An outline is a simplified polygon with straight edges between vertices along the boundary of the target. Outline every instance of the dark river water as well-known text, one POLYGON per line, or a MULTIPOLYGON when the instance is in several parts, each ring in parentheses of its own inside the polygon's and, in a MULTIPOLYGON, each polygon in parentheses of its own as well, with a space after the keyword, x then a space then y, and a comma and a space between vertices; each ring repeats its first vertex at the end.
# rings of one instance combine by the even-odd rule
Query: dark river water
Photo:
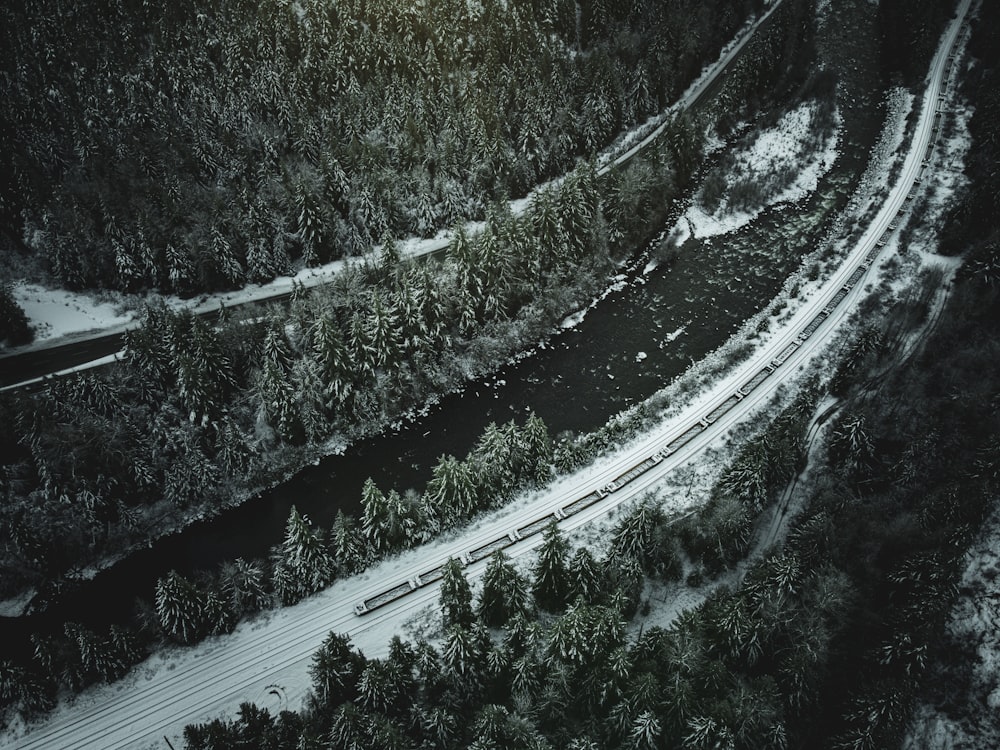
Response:
POLYGON ((371 476, 382 489, 422 488, 440 454, 464 456, 489 421, 523 420, 528 410, 535 410, 554 435, 565 430, 581 432, 598 428, 612 415, 657 391, 698 359, 724 342, 747 318, 765 306, 821 235, 833 215, 842 207, 862 171, 882 121, 882 110, 872 101, 856 98, 840 108, 849 139, 841 144, 841 155, 816 192, 798 205, 773 208, 740 232, 704 242, 687 241, 671 264, 659 267, 646 276, 636 275, 590 310, 579 325, 554 335, 535 354, 443 399, 432 411, 399 431, 356 443, 345 454, 329 457, 241 506, 161 540, 71 591, 41 616, 0 619, 0 639, 6 652, 19 648, 28 632, 53 628, 67 619, 98 627, 128 619, 135 597, 151 599, 156 579, 173 569, 190 575, 236 557, 261 557, 280 539, 292 504, 322 527, 329 527, 338 509, 358 514, 361 484, 371 476))

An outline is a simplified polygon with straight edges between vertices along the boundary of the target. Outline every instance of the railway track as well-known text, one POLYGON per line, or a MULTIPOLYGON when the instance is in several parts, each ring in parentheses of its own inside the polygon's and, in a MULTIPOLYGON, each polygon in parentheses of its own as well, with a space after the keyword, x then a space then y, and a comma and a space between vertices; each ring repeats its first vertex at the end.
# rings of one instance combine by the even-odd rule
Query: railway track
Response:
MULTIPOLYGON (((85 704, 59 710, 21 736, 0 740, 19 750, 82 748, 163 747, 162 737, 179 738, 183 725, 206 720, 255 696, 275 694, 290 704, 304 697, 301 679, 316 648, 330 631, 347 633, 356 639, 375 632, 374 623, 392 623, 432 602, 441 568, 449 556, 459 560, 472 576, 481 573, 494 549, 509 549, 520 555, 539 545, 541 529, 554 520, 566 529, 578 528, 656 484, 662 477, 767 400, 777 383, 789 375, 815 351, 835 325, 847 317, 868 269, 878 256, 916 178, 941 124, 932 122, 941 78, 951 71, 952 57, 943 62, 970 5, 964 0, 935 60, 918 131, 898 184, 850 257, 828 282, 827 291, 800 311, 800 321, 778 334, 774 341, 736 377, 679 425, 636 441, 631 451, 609 461, 591 486, 581 486, 565 497, 538 500, 533 514, 511 513, 505 529, 503 517, 462 539, 441 545, 444 559, 437 565, 411 565, 406 555, 383 565, 383 570, 397 570, 382 580, 359 579, 337 583, 330 590, 301 604, 294 617, 279 617, 270 625, 267 614, 255 623, 244 623, 235 634, 198 645, 197 657, 172 665, 164 655, 134 672, 126 683, 104 687, 85 704), (297 675, 296 690, 281 687, 288 675, 297 675)), ((365 651, 378 657, 385 644, 365 651)))
MULTIPOLYGON (((627 487, 706 430, 782 368, 790 368, 789 361, 842 306, 869 271, 898 227, 898 217, 909 209, 928 164, 928 158, 940 135, 943 102, 938 91, 929 85, 925 104, 924 121, 930 116, 934 118, 929 130, 922 130, 929 137, 909 156, 909 172, 904 169, 903 184, 909 179, 905 195, 901 200, 888 204, 876 218, 868 245, 854 255, 854 261, 843 265, 839 275, 847 278, 823 299, 822 309, 790 336, 790 341, 781 341, 776 354, 751 376, 721 400, 692 418, 680 434, 652 447, 648 455, 628 466, 611 481, 554 509, 486 544, 460 554, 458 559, 464 567, 485 558, 495 549, 504 549, 524 539, 538 534, 553 521, 558 523, 627 487), (489 553, 479 554, 483 549, 489 549, 489 553)), ((439 577, 422 574, 394 586, 355 605, 355 614, 362 616, 407 596, 417 589, 435 582, 439 577)), ((956 58, 953 52, 943 57, 939 52, 936 62, 944 65, 930 78, 938 83, 951 77, 956 58)), ((964 18, 970 1, 964 0, 959 18, 964 18)), ((945 49, 952 48, 957 38, 957 29, 945 49)), ((443 563, 431 572, 441 571, 443 563)))

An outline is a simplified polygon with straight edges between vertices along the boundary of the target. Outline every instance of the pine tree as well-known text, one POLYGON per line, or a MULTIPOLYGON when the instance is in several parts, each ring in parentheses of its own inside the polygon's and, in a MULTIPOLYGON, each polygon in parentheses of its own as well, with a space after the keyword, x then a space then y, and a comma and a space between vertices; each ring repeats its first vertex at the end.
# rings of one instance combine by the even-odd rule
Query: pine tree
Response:
POLYGON ((481 620, 490 627, 502 627, 514 614, 525 614, 527 606, 527 585, 522 576, 516 571, 503 551, 498 549, 493 553, 484 575, 482 588, 478 602, 477 611, 481 620))
POLYGON ((247 561, 242 558, 238 558, 231 563, 225 564, 220 573, 221 591, 230 610, 238 616, 255 612, 266 608, 271 600, 267 592, 265 573, 261 564, 256 561, 247 561))
POLYGON ((580 547, 575 552, 569 564, 570 591, 569 596, 571 600, 580 599, 588 604, 599 604, 606 594, 606 586, 602 570, 588 549, 580 547))
POLYGON ((394 305, 381 294, 373 294, 367 320, 366 338, 373 352, 373 362, 376 367, 393 367, 398 363, 401 346, 399 317, 394 305))
POLYGON ((617 524, 611 543, 611 550, 614 555, 637 560, 648 570, 653 566, 653 541, 656 529, 663 524, 663 515, 661 509, 644 498, 617 524))
POLYGON ((658 741, 662 731, 660 723, 652 712, 644 711, 635 718, 629 737, 628 747, 637 750, 653 750, 658 747, 658 741))
POLYGON ((471 699, 470 693, 481 689, 481 681, 485 671, 485 660, 489 637, 481 625, 467 626, 452 622, 447 629, 442 655, 442 663, 445 675, 451 676, 463 692, 466 700, 471 699))
POLYGON ((330 548, 336 571, 343 575, 353 574, 363 569, 366 561, 366 557, 355 519, 351 516, 338 509, 330 534, 330 548))
POLYGON ((155 607, 161 626, 168 635, 183 643, 193 643, 201 638, 204 621, 204 604, 202 595, 193 584, 175 571, 171 571, 166 578, 159 579, 156 586, 155 607))
POLYGON ((529 416, 521 432, 521 441, 524 463, 529 469, 529 478, 537 484, 542 485, 551 478, 553 454, 553 445, 548 429, 543 420, 532 411, 529 416))
POLYGON ((222 409, 228 393, 235 384, 235 376, 229 359, 222 348, 217 334, 200 318, 186 320, 182 317, 177 320, 175 338, 172 342, 177 369, 177 385, 178 391, 189 413, 190 421, 205 424, 222 409))
POLYGON ((461 519, 470 517, 477 506, 478 500, 475 483, 467 465, 451 456, 442 456, 433 470, 433 476, 425 489, 424 502, 442 521, 442 526, 447 527, 461 519))
POLYGON ((414 530, 416 525, 414 509, 405 505, 403 500, 395 490, 391 490, 389 495, 384 495, 369 477, 362 488, 362 500, 363 514, 361 526, 362 535, 368 542, 375 554, 379 554, 399 548, 414 540, 414 530))
POLYGON ((0 343, 6 342, 11 346, 19 346, 29 343, 33 338, 34 334, 29 326, 27 317, 23 310, 14 298, 10 285, 6 283, 0 283, 0 343))
POLYGON ((300 442, 304 433, 298 412, 295 389, 287 376, 277 364, 271 360, 264 360, 261 367, 257 372, 255 388, 261 411, 265 420, 275 431, 282 440, 293 443, 300 442))
POLYGON ((331 408, 335 404, 342 404, 353 390, 353 385, 348 353, 334 317, 327 311, 320 311, 317 315, 310 333, 312 344, 312 355, 318 363, 328 399, 326 407, 331 408))
POLYGON ((307 517, 300 515, 293 505, 286 524, 286 531, 279 555, 279 565, 291 573, 291 589, 282 593, 282 598, 288 603, 298 600, 320 590, 329 584, 333 575, 333 562, 323 540, 322 532, 313 528, 307 517))
POLYGON ((471 589, 459 562, 450 557, 444 568, 440 590, 440 604, 444 626, 457 625, 468 627, 474 622, 474 618, 471 589))
POLYGON ((349 636, 331 632, 324 641, 322 645, 313 655, 309 670, 311 678, 312 690, 311 702, 317 707, 330 709, 346 702, 356 700, 358 693, 358 682, 367 662, 363 654, 352 648, 349 636))
POLYGON ((362 750, 371 747, 367 739, 367 728, 368 720, 366 714, 353 703, 348 702, 342 704, 336 711, 333 717, 329 737, 334 747, 352 750, 362 750))
POLYGON ((520 477, 521 461, 521 452, 515 425, 511 422, 500 429, 495 422, 491 422, 484 430, 476 444, 468 460, 475 470, 479 494, 485 498, 494 499, 491 504, 499 504, 498 500, 511 498, 520 477))
POLYGON ((533 571, 532 593, 537 605, 544 610, 554 612, 562 609, 567 604, 570 588, 570 584, 567 563, 569 545, 563 537, 554 519, 543 531, 543 539, 533 571))

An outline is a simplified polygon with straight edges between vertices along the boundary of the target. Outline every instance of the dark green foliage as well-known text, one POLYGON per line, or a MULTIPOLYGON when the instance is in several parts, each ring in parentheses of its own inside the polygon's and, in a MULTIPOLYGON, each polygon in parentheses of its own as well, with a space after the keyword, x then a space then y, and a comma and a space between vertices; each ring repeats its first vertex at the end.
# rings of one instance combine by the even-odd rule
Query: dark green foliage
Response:
POLYGON ((550 612, 560 611, 568 603, 571 584, 568 567, 568 557, 569 547, 556 522, 552 521, 543 531, 543 541, 538 553, 538 557, 533 569, 532 594, 537 607, 550 612))
POLYGON ((883 64, 887 70, 900 76, 906 85, 915 85, 920 81, 935 50, 945 24, 952 16, 953 6, 949 3, 932 0, 887 0, 879 3, 879 23, 882 36, 882 52, 883 64))
POLYGON ((511 564, 502 550, 497 550, 493 553, 483 577, 482 588, 476 608, 479 618, 489 627, 499 627, 505 625, 512 616, 525 614, 527 610, 528 591, 526 582, 511 564))
POLYGON ((461 563, 457 560, 450 558, 444 568, 442 578, 440 590, 440 603, 443 621, 446 627, 453 625, 467 627, 471 625, 474 619, 471 590, 462 568, 461 563))
POLYGON ((309 266, 359 252, 387 236, 428 235, 459 220, 482 218, 485 206, 551 178, 671 102, 747 16, 755 3, 638 3, 608 12, 582 4, 578 34, 577 7, 570 1, 475 7, 450 2, 403 8, 389 2, 343 3, 333 9, 321 3, 249 5, 241 0, 186 3, 165 14, 135 3, 103 6, 99 18, 63 0, 7 4, 0 20, 0 67, 11 95, 0 128, 10 139, 0 169, 9 178, 0 194, 0 220, 7 235, 21 237, 69 287, 166 288, 184 294, 263 281, 287 271, 293 259, 309 266), (678 28, 686 29, 683 44, 674 42, 678 28))
POLYGON ((366 666, 366 659, 359 651, 351 648, 349 637, 331 632, 320 648, 313 656, 310 672, 312 688, 309 700, 318 712, 328 707, 356 700, 358 695, 358 682, 366 666))
POLYGON ((291 604, 326 587, 332 581, 334 570, 334 561, 326 547, 321 530, 314 529, 308 518, 300 515, 293 505, 286 524, 285 538, 275 557, 273 579, 275 593, 284 604, 291 604))
POLYGON ((0 343, 6 342, 10 346, 20 346, 31 342, 34 337, 34 333, 30 327, 24 311, 17 303, 13 296, 9 285, 0 283, 0 343))

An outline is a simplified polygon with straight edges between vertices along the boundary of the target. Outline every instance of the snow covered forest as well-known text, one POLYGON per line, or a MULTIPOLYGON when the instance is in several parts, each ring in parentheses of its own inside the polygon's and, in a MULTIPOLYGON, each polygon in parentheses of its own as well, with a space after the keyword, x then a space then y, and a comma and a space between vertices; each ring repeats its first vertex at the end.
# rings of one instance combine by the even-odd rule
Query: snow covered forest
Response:
MULTIPOLYGON (((200 317, 150 299, 115 365, 0 395, 0 597, 43 609, 77 579, 192 520, 222 512, 333 450, 384 430, 545 341, 566 315, 587 305, 659 229, 674 204, 751 213, 793 183, 799 153, 831 151, 840 136, 837 72, 820 64, 816 43, 818 6, 854 7, 851 0, 787 0, 727 77, 713 109, 670 118, 663 136, 626 165, 599 175, 596 154, 670 104, 765 0, 443 0, 265 0, 101 1, 97 7, 60 0, 16 0, 0 9, 0 72, 10 104, 1 110, 0 272, 17 265, 66 288, 192 295, 267 281, 298 267, 355 257, 331 282, 262 309, 200 317), (739 162, 739 149, 708 164, 707 141, 744 119, 743 153, 770 127, 812 137, 766 180, 739 162), (451 230, 444 257, 409 263, 400 257, 399 240, 451 230), (516 214, 508 201, 531 195, 516 214)), ((443 566, 439 605, 426 635, 394 637, 384 658, 367 656, 336 631, 313 656, 305 705, 275 713, 246 702, 238 714, 186 727, 186 748, 694 749, 887 748, 901 745, 915 700, 962 715, 951 694, 985 701, 955 659, 964 647, 943 636, 965 553, 995 506, 1000 479, 1000 229, 997 225, 1000 8, 982 4, 957 86, 972 112, 961 188, 944 205, 938 243, 909 252, 941 260, 905 294, 887 284, 870 296, 823 366, 776 399, 726 460, 692 510, 679 517, 657 507, 654 493, 624 506, 601 544, 577 546, 552 522, 535 554, 515 561, 496 549, 481 580, 470 583, 457 559, 443 566), (795 510, 778 537, 767 535, 787 489, 802 479, 795 510), (658 607, 681 591, 701 602, 667 617, 658 607)), ((301 601, 385 559, 444 536, 629 438, 628 415, 584 436, 555 435, 527 410, 521 418, 492 422, 473 444, 441 456, 420 490, 364 482, 357 516, 342 512, 324 529, 293 507, 265 557, 232 559, 213 570, 163 575, 126 622, 95 629, 71 620, 30 636, 31 653, 0 656, 0 725, 33 720, 88 686, 118 680, 153 652, 231 634, 240 622, 301 601)), ((885 86, 916 92, 951 8, 948 2, 885 0, 868 13, 878 31, 885 86)), ((28 320, 0 286, 0 339, 28 335, 28 320)), ((890 264, 911 262, 902 244, 890 264)))
POLYGON ((69 288, 157 289, 187 294, 269 280, 299 262, 310 265, 358 253, 390 237, 422 236, 484 214, 496 200, 518 197, 604 147, 625 129, 664 109, 762 2, 575 2, 555 0, 509 3, 425 2, 182 0, 165 7, 127 0, 82 5, 66 0, 5 3, 0 18, 0 64, 8 97, 0 125, 11 146, 3 151, 5 182, 0 199, 0 222, 9 241, 34 257, 69 288))
MULTIPOLYGON (((599 179, 591 162, 582 162, 558 183, 535 192, 526 211, 514 217, 505 203, 490 205, 481 233, 471 237, 457 225, 444 264, 401 265, 391 237, 380 252, 316 291, 296 293, 288 307, 274 306, 264 317, 224 313, 216 324, 151 303, 140 325, 127 334, 124 362, 107 372, 50 384, 38 391, 4 393, 0 409, 12 429, 4 434, 3 454, 10 471, 2 513, 8 542, 0 559, 6 596, 32 585, 51 585, 70 571, 235 501, 306 459, 301 446, 319 447, 329 440, 350 440, 373 431, 538 343, 560 319, 603 287, 616 259, 643 242, 702 159, 702 128, 688 117, 678 117, 650 152, 599 179)), ((733 88, 756 93, 784 79, 792 60, 809 53, 808 36, 786 44, 787 33, 802 24, 803 5, 791 1, 778 17, 776 31, 753 44, 766 64, 732 75, 733 88)), ((153 201, 153 191, 121 191, 121 200, 153 201)), ((101 253, 80 241, 72 247, 90 262, 101 253)), ((183 191, 183 216, 196 216, 190 191, 183 191)), ((222 179, 207 192, 230 189, 234 183, 222 179)), ((121 179, 109 177, 108 189, 122 190, 121 179)), ((216 208, 235 209, 239 201, 223 200, 216 208)), ((50 137, 68 137, 66 128, 53 128, 50 137)), ((673 78, 661 98, 681 87, 673 78)), ((23 137, 43 137, 43 131, 23 130, 23 137)), ((44 183, 58 191, 67 180, 44 183)), ((195 163, 177 159, 171 168, 195 163)))

